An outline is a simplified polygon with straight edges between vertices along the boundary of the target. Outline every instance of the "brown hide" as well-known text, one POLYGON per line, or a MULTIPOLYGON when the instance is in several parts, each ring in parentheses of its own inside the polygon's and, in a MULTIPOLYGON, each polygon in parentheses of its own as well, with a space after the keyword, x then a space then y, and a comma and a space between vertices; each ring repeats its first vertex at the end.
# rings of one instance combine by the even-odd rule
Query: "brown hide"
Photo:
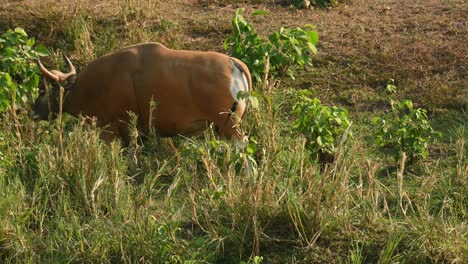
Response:
MULTIPOLYGON (((107 138, 120 137, 127 143, 129 139, 128 125, 130 121, 128 111, 138 114, 138 129, 145 134, 149 133, 150 100, 156 101, 152 122, 159 134, 163 136, 173 136, 179 134, 191 135, 204 129, 209 122, 214 122, 222 136, 228 138, 241 136, 233 126, 237 123, 234 118, 229 118, 228 113, 235 101, 230 92, 230 86, 234 67, 230 57, 216 52, 207 52, 172 50, 157 43, 147 43, 128 47, 111 54, 99 58, 87 66, 77 77, 75 84, 69 89, 63 110, 74 115, 96 116, 100 125, 109 125, 107 138)), ((251 89, 251 78, 247 67, 240 60, 234 60, 242 67, 242 71, 247 77, 249 89, 251 89)), ((245 110, 245 104, 239 104, 236 110, 236 115, 241 118, 245 110)))

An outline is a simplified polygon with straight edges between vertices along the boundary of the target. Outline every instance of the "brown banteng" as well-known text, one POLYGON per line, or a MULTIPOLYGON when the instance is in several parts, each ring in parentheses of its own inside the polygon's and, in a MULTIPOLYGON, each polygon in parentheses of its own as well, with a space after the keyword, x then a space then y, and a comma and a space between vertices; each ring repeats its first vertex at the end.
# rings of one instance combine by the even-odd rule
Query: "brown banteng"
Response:
POLYGON ((221 136, 229 139, 233 137, 240 139, 241 135, 235 127, 246 110, 246 100, 238 97, 238 92, 247 92, 252 88, 250 72, 245 64, 237 59, 215 52, 172 50, 158 43, 146 43, 126 47, 116 52, 99 58, 91 63, 78 74, 70 61, 66 58, 70 73, 65 73, 55 70, 48 71, 38 59, 38 65, 46 80, 52 84, 51 92, 46 93, 44 83, 40 88, 40 94, 33 107, 31 115, 35 119, 47 120, 50 113, 54 116, 59 112, 59 86, 64 87, 63 112, 97 118, 99 125, 107 127, 103 137, 108 140, 118 137, 129 143, 129 112, 137 113, 138 117, 138 130, 144 134, 150 133, 150 122, 161 136, 190 135, 202 131, 213 121, 221 136), (150 114, 151 100, 156 101, 156 106, 150 114), (233 112, 238 118, 230 117, 233 112), (150 116, 155 119, 150 121, 150 116))

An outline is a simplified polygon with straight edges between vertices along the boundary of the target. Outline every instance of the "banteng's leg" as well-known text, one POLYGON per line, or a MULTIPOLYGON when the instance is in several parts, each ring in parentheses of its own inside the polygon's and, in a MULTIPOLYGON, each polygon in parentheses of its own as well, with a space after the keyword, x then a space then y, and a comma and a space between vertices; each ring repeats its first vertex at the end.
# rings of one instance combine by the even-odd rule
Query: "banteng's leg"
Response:
POLYGON ((122 122, 117 122, 108 125, 104 127, 100 135, 100 138, 105 141, 110 143, 114 140, 119 139, 121 139, 124 146, 128 146, 130 142, 130 131, 127 124, 126 124, 122 122))
POLYGON ((101 132, 100 137, 103 140, 110 143, 111 142, 117 138, 120 138, 120 133, 118 128, 115 124, 111 124, 109 125, 104 127, 101 132))
POLYGON ((132 138, 130 134, 131 129, 130 131, 129 125, 121 121, 118 124, 119 133, 124 145, 125 146, 129 146, 130 143, 132 138))

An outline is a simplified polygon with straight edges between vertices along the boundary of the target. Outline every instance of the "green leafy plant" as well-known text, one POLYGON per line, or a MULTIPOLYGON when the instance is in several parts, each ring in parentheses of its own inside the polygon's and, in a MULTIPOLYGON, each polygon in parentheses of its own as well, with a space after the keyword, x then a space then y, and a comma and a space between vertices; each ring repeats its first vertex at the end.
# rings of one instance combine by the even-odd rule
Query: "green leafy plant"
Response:
MULTIPOLYGON (((287 74, 292 78, 294 78, 293 72, 290 70, 290 66, 296 65, 300 66, 311 65, 311 59, 310 54, 315 54, 317 51, 315 46, 319 40, 317 32, 313 30, 305 30, 301 28, 288 29, 282 27, 279 32, 276 32, 268 36, 268 40, 260 37, 253 26, 248 23, 242 16, 244 9, 237 9, 234 17, 232 21, 233 31, 232 35, 224 41, 224 47, 226 50, 230 49, 232 56, 240 59, 247 64, 255 80, 260 82, 265 75, 265 70, 269 61, 269 73, 273 78, 287 74)), ((265 14, 265 11, 255 11, 253 15, 265 14)))
POLYGON ((348 117, 348 113, 346 109, 335 106, 330 107, 322 104, 319 99, 310 97, 310 93, 307 89, 300 93, 300 101, 293 106, 293 112, 297 118, 293 126, 294 130, 301 133, 307 139, 306 148, 314 155, 319 157, 334 155, 337 151, 341 141, 343 140, 352 138, 352 133, 349 129, 351 125, 351 122, 348 117))
POLYGON ((182 154, 185 158, 196 160, 209 160, 221 168, 222 164, 228 162, 235 165, 236 171, 239 172, 243 167, 256 172, 257 164, 255 159, 255 155, 257 151, 258 143, 255 138, 248 138, 233 151, 230 150, 230 144, 223 140, 213 139, 202 144, 189 139, 183 147, 182 154), (246 163, 249 166, 245 167, 246 163))
POLYGON ((385 87, 386 91, 390 93, 391 94, 395 94, 397 91, 397 85, 396 87, 394 79, 389 79, 387 82, 386 86, 385 87))
POLYGON ((386 149, 398 160, 401 152, 405 152, 410 159, 421 158, 426 158, 428 155, 428 146, 435 140, 435 136, 441 136, 441 133, 434 131, 428 119, 426 110, 421 108, 415 109, 411 100, 398 101, 391 99, 391 111, 385 117, 375 117, 373 121, 377 126, 375 142, 378 146, 386 149))
POLYGON ((311 58, 309 52, 316 55, 317 51, 315 46, 318 42, 318 34, 314 31, 309 31, 299 28, 291 29, 281 28, 279 32, 275 32, 268 37, 273 47, 268 55, 270 60, 270 72, 279 73, 279 75, 288 74, 293 80, 294 78, 293 72, 289 69, 291 65, 298 65, 302 67, 311 64, 311 58))
POLYGON ((47 49, 41 45, 34 46, 35 42, 34 38, 29 38, 26 32, 21 28, 15 28, 15 30, 9 30, 0 36, 0 113, 12 106, 13 102, 27 103, 37 88, 39 81, 39 77, 36 65, 33 60, 40 56, 44 56, 48 55, 47 49))

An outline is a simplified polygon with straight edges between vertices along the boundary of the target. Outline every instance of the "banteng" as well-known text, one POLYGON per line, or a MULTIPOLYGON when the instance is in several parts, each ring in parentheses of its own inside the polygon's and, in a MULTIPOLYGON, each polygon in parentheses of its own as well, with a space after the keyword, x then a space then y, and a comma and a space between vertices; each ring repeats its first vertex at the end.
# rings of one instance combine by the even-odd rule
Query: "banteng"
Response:
POLYGON ((69 59, 65 57, 71 72, 65 73, 55 70, 47 70, 38 59, 38 65, 44 77, 44 81, 48 81, 52 87, 49 93, 46 93, 44 82, 40 88, 40 94, 33 107, 31 115, 35 119, 47 120, 49 115, 56 116, 59 111, 59 102, 60 86, 64 87, 63 111, 76 116, 80 115, 97 118, 98 125, 106 127, 103 138, 110 140, 116 137, 122 138, 125 143, 129 142, 130 111, 138 115, 138 130, 144 134, 149 134, 151 123, 161 136, 190 135, 204 130, 210 123, 214 123, 221 136, 229 139, 233 137, 240 139, 242 136, 236 127, 238 121, 243 115, 247 106, 244 98, 238 98, 238 92, 247 92, 252 89, 250 72, 244 63, 234 58, 215 52, 172 50, 158 43, 146 43, 126 47, 116 52, 99 58, 91 63, 78 74, 69 59), (151 107, 151 100, 156 102, 156 107, 151 107), (238 118, 232 117, 233 112, 238 118))

